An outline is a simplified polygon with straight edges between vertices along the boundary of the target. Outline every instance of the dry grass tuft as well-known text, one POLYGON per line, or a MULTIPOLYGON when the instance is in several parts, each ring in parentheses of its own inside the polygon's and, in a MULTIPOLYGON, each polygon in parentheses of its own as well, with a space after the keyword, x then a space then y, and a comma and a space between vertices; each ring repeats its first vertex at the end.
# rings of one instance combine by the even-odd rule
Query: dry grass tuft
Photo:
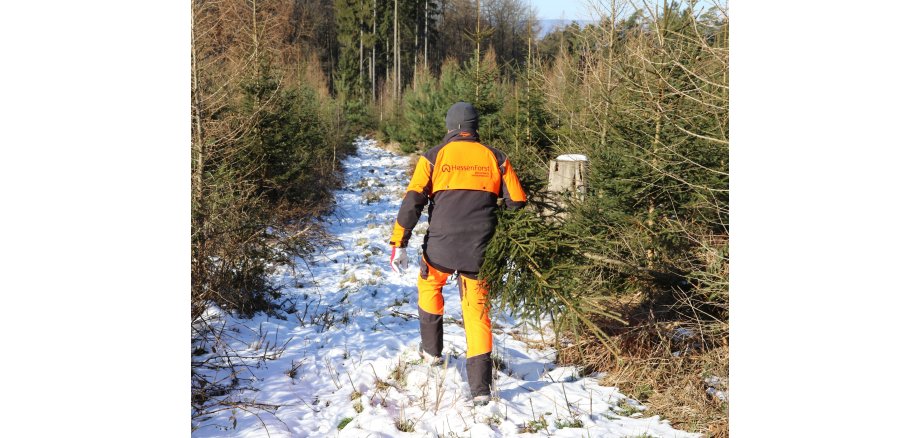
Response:
POLYGON ((564 346, 559 350, 558 363, 584 366, 586 374, 597 371, 607 373, 600 384, 618 387, 622 393, 643 403, 648 409, 648 414, 659 415, 677 428, 701 433, 714 438, 728 437, 728 331, 726 323, 680 322, 655 320, 655 312, 630 305, 632 312, 621 312, 625 315, 632 315, 629 326, 603 321, 598 323, 611 337, 616 354, 607 349, 594 335, 582 333, 575 342, 572 336, 565 336, 564 346), (722 391, 726 396, 725 402, 709 392, 722 391), (720 383, 712 384, 712 376, 717 377, 720 383))

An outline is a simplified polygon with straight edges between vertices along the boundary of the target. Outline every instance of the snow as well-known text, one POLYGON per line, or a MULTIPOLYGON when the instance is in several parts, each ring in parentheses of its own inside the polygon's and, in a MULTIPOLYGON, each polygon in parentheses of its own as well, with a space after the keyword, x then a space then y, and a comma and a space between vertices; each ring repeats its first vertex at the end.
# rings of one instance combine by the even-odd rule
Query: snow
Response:
POLYGON ((559 155, 556 159, 556 160, 561 161, 588 161, 588 159, 585 155, 577 154, 562 154, 564 155, 559 155))
MULTIPOLYGON (((493 308, 494 354, 507 365, 507 370, 497 372, 496 399, 484 407, 472 407, 466 380, 465 343, 457 285, 451 281, 445 288, 445 366, 430 367, 419 360, 416 285, 419 249, 428 220, 423 216, 409 244, 410 268, 404 275, 390 271, 388 239, 408 180, 408 158, 379 148, 373 140, 358 138, 356 154, 345 160, 345 188, 336 192, 337 209, 326 220, 327 230, 339 240, 315 252, 310 263, 299 263, 293 271, 279 272, 275 279, 283 288, 287 320, 261 315, 251 319, 238 319, 215 308, 209 309, 210 327, 223 332, 226 345, 237 351, 233 359, 241 390, 231 392, 236 400, 250 403, 235 410, 223 410, 204 418, 193 419, 193 436, 280 437, 394 437, 399 436, 432 437, 472 436, 479 437, 543 436, 576 437, 623 437, 640 435, 660 437, 695 437, 700 435, 676 430, 657 416, 642 417, 642 406, 612 388, 598 385, 598 376, 582 376, 576 367, 554 367, 555 352, 549 345, 552 335, 547 328, 511 318, 508 314, 493 308), (414 424, 414 432, 400 432, 395 425, 399 419, 414 424), (527 425, 540 424, 542 418, 547 426, 533 433, 521 432, 527 425), (632 417, 618 414, 623 406, 631 406, 632 417), (338 425, 345 418, 354 418, 339 431, 338 425)), ((198 370, 215 378, 230 378, 228 370, 198 370)), ((200 362, 218 354, 211 351, 193 359, 200 362)))

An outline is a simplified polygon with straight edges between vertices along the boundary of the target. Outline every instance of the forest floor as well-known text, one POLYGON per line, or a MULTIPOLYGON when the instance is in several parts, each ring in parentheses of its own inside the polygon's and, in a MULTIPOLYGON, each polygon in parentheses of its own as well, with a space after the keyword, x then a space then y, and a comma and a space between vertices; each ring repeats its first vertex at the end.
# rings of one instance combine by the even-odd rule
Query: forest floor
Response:
POLYGON ((388 239, 408 180, 409 158, 379 148, 374 140, 357 139, 357 153, 345 161, 345 188, 336 192, 336 210, 326 218, 326 228, 336 241, 318 250, 311 259, 276 274, 274 279, 283 290, 281 314, 241 320, 212 307, 208 312, 207 325, 195 328, 216 335, 208 342, 195 346, 194 362, 232 364, 219 367, 196 367, 196 371, 214 381, 233 381, 237 388, 227 394, 236 404, 213 409, 214 413, 192 419, 194 437, 237 436, 313 437, 318 436, 379 437, 411 436, 456 437, 554 436, 565 437, 694 437, 699 435, 676 430, 657 416, 645 416, 643 406, 612 388, 599 385, 602 375, 583 376, 576 367, 556 367, 549 329, 511 317, 505 312, 493 308, 494 356, 499 358, 492 402, 482 407, 472 407, 466 381, 465 344, 457 285, 452 280, 445 288, 445 366, 432 367, 422 363, 418 353, 419 335, 417 318, 416 285, 418 253, 428 219, 423 216, 409 243, 410 271, 400 275, 390 270, 388 239))

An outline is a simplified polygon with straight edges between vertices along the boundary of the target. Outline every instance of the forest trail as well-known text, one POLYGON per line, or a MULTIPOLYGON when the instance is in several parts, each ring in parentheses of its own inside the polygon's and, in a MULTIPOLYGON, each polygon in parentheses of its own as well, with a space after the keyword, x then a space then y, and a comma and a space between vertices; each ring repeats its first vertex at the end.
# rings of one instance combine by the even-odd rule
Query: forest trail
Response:
POLYGON ((335 193, 337 208, 326 219, 327 229, 338 241, 315 252, 312 263, 299 262, 295 269, 277 273, 274 279, 283 289, 281 318, 260 314, 252 319, 237 319, 215 308, 209 309, 210 326, 225 342, 222 348, 193 357, 194 362, 225 353, 236 373, 223 369, 208 371, 216 380, 237 378, 241 390, 234 393, 245 405, 193 420, 193 436, 284 437, 394 437, 398 436, 467 437, 553 436, 568 437, 694 437, 699 435, 676 430, 656 416, 644 416, 642 406, 611 388, 598 385, 598 376, 580 376, 576 367, 554 367, 555 352, 550 346, 551 333, 493 310, 495 356, 505 365, 496 373, 495 392, 499 397, 487 406, 472 408, 466 381, 465 344, 457 285, 452 280, 445 288, 445 355, 450 355, 445 368, 422 365, 417 352, 419 341, 415 287, 420 247, 427 220, 423 216, 409 243, 410 267, 406 274, 397 274, 388 267, 388 238, 408 180, 408 158, 379 148, 374 140, 357 139, 357 153, 345 160, 345 186, 335 193))

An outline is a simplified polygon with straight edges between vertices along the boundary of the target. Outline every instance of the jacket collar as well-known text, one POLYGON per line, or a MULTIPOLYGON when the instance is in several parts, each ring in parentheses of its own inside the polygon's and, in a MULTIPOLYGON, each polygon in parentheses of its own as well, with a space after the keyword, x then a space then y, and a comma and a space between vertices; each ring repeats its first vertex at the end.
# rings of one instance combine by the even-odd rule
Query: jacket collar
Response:
POLYGON ((444 144, 454 141, 479 141, 478 131, 472 131, 456 129, 448 132, 443 139, 442 142, 444 144))

